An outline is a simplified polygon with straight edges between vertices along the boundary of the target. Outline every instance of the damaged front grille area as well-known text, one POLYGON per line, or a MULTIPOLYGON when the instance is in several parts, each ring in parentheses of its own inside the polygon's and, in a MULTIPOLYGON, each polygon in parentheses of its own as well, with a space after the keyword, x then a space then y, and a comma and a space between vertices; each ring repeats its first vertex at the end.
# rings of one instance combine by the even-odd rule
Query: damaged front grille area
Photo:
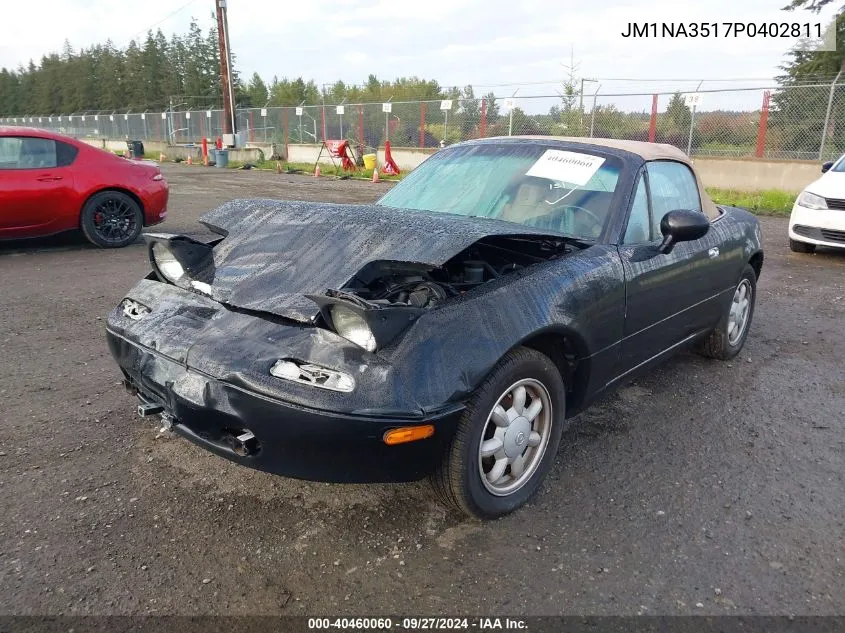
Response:
POLYGON ((315 387, 346 393, 352 392, 355 387, 355 380, 351 375, 317 365, 301 363, 291 359, 280 359, 270 368, 270 374, 279 378, 315 387))
POLYGON ((141 320, 151 312, 150 308, 130 298, 126 298, 121 302, 120 306, 124 315, 133 320, 141 320))

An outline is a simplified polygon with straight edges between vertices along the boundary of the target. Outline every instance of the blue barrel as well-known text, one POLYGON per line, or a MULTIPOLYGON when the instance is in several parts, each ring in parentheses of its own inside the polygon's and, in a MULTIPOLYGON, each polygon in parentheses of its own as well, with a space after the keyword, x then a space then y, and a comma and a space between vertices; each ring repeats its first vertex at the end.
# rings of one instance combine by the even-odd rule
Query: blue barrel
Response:
POLYGON ((221 168, 226 168, 228 165, 228 150, 223 149, 221 150, 216 150, 216 167, 221 168))

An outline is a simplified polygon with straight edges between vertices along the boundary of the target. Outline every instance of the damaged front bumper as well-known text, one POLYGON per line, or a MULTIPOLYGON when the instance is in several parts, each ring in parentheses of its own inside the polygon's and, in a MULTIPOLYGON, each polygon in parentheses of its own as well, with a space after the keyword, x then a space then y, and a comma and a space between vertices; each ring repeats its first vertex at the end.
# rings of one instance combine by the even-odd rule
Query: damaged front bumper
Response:
POLYGON ((245 466, 285 476, 316 481, 357 483, 411 481, 423 478, 433 470, 453 435, 463 407, 454 406, 420 417, 373 416, 318 410, 280 400, 231 384, 179 363, 154 350, 145 348, 108 328, 107 335, 110 351, 122 369, 126 386, 139 395, 141 414, 160 413, 177 433, 216 454, 245 466), (391 429, 424 424, 435 425, 434 436, 423 440, 390 446, 383 442, 384 434, 391 429))

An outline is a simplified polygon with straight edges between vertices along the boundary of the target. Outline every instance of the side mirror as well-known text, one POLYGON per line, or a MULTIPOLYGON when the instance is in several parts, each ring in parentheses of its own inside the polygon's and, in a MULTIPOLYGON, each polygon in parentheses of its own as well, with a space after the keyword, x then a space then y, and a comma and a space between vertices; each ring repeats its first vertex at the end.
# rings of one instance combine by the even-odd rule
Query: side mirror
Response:
POLYGON ((833 161, 828 161, 824 163, 823 163, 821 167, 821 173, 825 173, 830 170, 834 163, 833 161))
POLYGON ((659 252, 666 254, 670 253, 677 242, 698 240, 706 234, 711 226, 709 220, 703 212, 683 209, 667 212, 661 220, 660 226, 663 240, 659 247, 659 252))

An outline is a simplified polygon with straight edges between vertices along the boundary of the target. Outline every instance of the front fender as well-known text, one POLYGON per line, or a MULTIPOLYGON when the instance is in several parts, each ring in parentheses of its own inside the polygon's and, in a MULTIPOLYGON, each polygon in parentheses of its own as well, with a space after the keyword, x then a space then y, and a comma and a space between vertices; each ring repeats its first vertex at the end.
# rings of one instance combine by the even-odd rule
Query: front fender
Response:
POLYGON ((603 246, 594 246, 577 253, 525 269, 484 285, 420 317, 392 348, 381 352, 397 370, 397 380, 405 384, 423 410, 465 399, 509 350, 532 337, 545 332, 563 331, 575 333, 584 344, 583 355, 591 357, 601 353, 603 361, 595 365, 595 371, 611 373, 622 332, 624 317, 624 273, 615 248, 603 246))

